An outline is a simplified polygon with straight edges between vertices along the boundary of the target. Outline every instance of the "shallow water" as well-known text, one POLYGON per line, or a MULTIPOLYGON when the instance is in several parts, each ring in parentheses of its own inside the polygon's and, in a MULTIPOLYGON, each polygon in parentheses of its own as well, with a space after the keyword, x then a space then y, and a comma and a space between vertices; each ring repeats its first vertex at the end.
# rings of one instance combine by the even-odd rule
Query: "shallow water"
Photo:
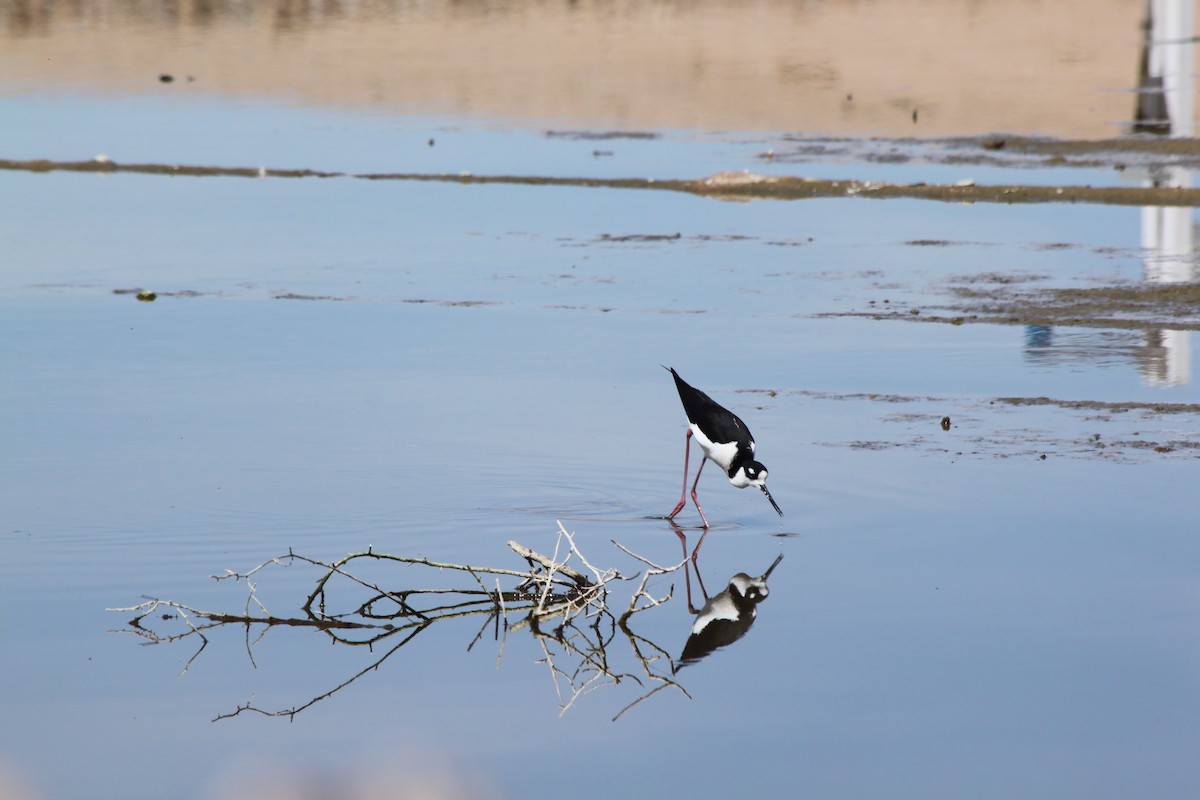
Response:
MULTIPOLYGON (((732 203, 670 192, 354 179, 204 178, 0 171, 0 358, 10 378, 1 384, 0 657, 6 725, 0 736, 0 796, 118 798, 367 795, 438 785, 455 796, 513 797, 547 789, 593 798, 619 793, 774 796, 1195 797, 1198 553, 1187 495, 1200 446, 1192 330, 917 322, 957 303, 952 289, 997 277, 1016 286, 1085 287, 1142 283, 1164 258, 1141 209, 1126 206, 957 204, 857 198, 732 203), (610 540, 662 566, 678 564, 682 546, 664 515, 678 498, 684 418, 663 363, 747 420, 784 516, 707 470, 699 491, 712 528, 697 563, 710 595, 738 571, 758 576, 783 553, 746 637, 674 675, 678 683, 622 711, 655 686, 618 630, 604 651, 614 671, 636 675, 576 697, 544 660, 570 673, 577 663, 562 643, 470 618, 436 623, 359 680, 291 719, 232 713, 241 705, 287 710, 331 690, 384 655, 396 636, 373 648, 331 646, 325 633, 298 627, 215 629, 199 655, 195 638, 149 647, 122 628, 145 596, 236 615, 248 609, 246 584, 209 578, 293 552, 326 561, 366 550, 522 570, 506 541, 553 553, 560 519, 590 563, 632 575, 645 568, 610 540), (874 319, 886 306, 914 319, 874 319)), ((6 95, 3 158, 85 159, 102 153, 119 162, 475 174, 694 177, 731 169, 792 174, 843 169, 859 180, 950 181, 956 166, 926 164, 914 144, 904 165, 856 157, 812 166, 760 158, 783 140, 771 133, 661 130, 659 138, 585 139, 455 116, 293 108, 268 97, 103 97, 39 90, 6 95)), ((634 615, 631 630, 678 660, 693 623, 682 570, 648 583, 662 605, 634 615)), ((320 571, 297 564, 256 573, 257 596, 273 615, 296 616, 320 571)), ((369 569, 388 589, 462 587, 452 570, 369 569)), ((1065 185, 1102 176, 1065 167, 1037 172, 1037 180, 1065 185)), ((699 519, 690 506, 678 517, 694 547, 699 519)), ((990 167, 998 183, 1026 181, 1028 171, 990 167)), ((610 608, 620 611, 636 583, 614 585, 610 608)), ((179 633, 180 620, 151 618, 148 626, 179 633)))

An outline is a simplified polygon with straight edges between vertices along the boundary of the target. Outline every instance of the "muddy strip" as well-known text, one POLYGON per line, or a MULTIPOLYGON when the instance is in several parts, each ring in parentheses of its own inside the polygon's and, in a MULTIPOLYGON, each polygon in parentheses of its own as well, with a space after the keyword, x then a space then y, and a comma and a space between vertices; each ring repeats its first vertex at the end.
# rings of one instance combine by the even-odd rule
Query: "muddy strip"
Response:
POLYGON ((927 138, 845 138, 784 136, 784 144, 760 154, 762 161, 778 163, 803 163, 815 161, 845 161, 886 164, 915 163, 1003 168, 1061 168, 1110 169, 1118 173, 1135 168, 1152 170, 1173 167, 1192 169, 1200 167, 1200 140, 1186 137, 1175 138, 1136 136, 1082 141, 1002 134, 977 137, 927 138))
POLYGON ((802 402, 817 414, 824 405, 860 405, 859 422, 852 429, 832 428, 812 445, 866 452, 898 450, 949 460, 1012 459, 1028 461, 1031 466, 1056 458, 1095 460, 1129 464, 1165 459, 1194 459, 1200 456, 1200 403, 1076 400, 1043 397, 946 397, 877 393, 841 393, 806 390, 743 389, 742 393, 763 395, 764 403, 783 405, 802 402))
POLYGON ((796 176, 774 177, 745 172, 722 172, 706 178, 663 180, 635 178, 598 179, 594 178, 418 173, 350 173, 313 170, 154 164, 120 164, 109 160, 65 161, 0 159, 0 170, 39 172, 64 171, 110 174, 121 173, 198 177, 288 178, 352 178, 374 180, 449 182, 465 184, 493 184, 660 190, 680 192, 726 200, 743 201, 762 199, 791 200, 816 198, 859 197, 879 199, 906 198, 965 203, 1078 203, 1144 206, 1200 206, 1200 188, 1059 186, 948 184, 899 184, 870 181, 814 179, 796 176))
POLYGON ((1133 283, 1091 288, 1060 288, 1024 289, 1016 279, 985 288, 970 284, 950 286, 947 290, 952 299, 949 304, 861 311, 837 312, 818 315, 828 317, 862 317, 879 320, 890 320, 958 325, 976 323, 1034 326, 1046 325, 1094 328, 1200 330, 1200 283, 1133 283))

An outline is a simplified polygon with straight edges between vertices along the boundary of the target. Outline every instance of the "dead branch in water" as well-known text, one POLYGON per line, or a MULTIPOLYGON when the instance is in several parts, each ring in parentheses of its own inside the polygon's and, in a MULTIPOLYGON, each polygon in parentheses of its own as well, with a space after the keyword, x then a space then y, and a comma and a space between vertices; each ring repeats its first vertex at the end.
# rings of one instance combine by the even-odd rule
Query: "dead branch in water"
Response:
POLYGON ((214 718, 220 720, 248 713, 290 718, 375 671, 423 631, 442 621, 480 616, 483 622, 466 648, 471 651, 490 627, 499 646, 498 665, 507 633, 528 630, 541 648, 540 662, 548 667, 563 714, 584 694, 602 686, 629 682, 654 687, 624 708, 618 717, 638 702, 670 685, 687 694, 671 677, 673 667, 666 651, 629 630, 630 615, 665 603, 673 592, 659 599, 647 593, 647 580, 682 567, 661 567, 615 543, 619 550, 649 568, 626 578, 615 568, 598 568, 582 554, 572 535, 560 524, 553 554, 546 555, 512 540, 507 545, 526 562, 527 570, 459 564, 365 550, 328 562, 291 551, 243 571, 227 570, 213 579, 246 584, 247 594, 240 613, 206 610, 172 600, 151 597, 136 605, 108 610, 135 613, 122 633, 135 634, 147 644, 169 644, 193 638, 200 644, 184 665, 181 675, 188 672, 209 643, 212 630, 231 625, 243 627, 247 656, 254 667, 254 649, 270 629, 308 629, 320 632, 337 644, 367 648, 372 654, 371 662, 337 685, 300 704, 281 709, 264 709, 250 701, 214 718), (319 572, 296 617, 270 613, 256 585, 270 569, 295 565, 315 567, 319 572), (391 588, 394 564, 419 567, 423 576, 435 571, 441 584, 431 588, 391 588), (608 607, 608 592, 615 583, 634 581, 641 577, 628 606, 617 617, 608 607), (628 641, 635 663, 631 669, 617 668, 609 658, 619 632, 628 641), (468 586, 446 586, 445 572, 469 578, 468 586), (183 629, 164 633, 163 628, 180 622, 183 629), (257 638, 250 632, 261 625, 257 638))

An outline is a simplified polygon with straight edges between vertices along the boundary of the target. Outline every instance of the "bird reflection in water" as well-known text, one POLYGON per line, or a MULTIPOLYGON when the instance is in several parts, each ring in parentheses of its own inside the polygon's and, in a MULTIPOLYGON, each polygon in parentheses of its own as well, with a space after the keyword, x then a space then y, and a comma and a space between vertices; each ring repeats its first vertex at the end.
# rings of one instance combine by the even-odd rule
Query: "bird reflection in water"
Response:
POLYGON ((734 643, 746 634, 756 618, 757 606, 769 596, 767 580, 784 556, 781 552, 761 576, 753 577, 745 573, 738 573, 730 578, 725 589, 710 599, 700 578, 698 566, 685 562, 685 575, 689 575, 693 567, 707 602, 697 611, 692 602, 689 576, 687 584, 689 610, 696 618, 675 670, 696 662, 718 649, 734 643))

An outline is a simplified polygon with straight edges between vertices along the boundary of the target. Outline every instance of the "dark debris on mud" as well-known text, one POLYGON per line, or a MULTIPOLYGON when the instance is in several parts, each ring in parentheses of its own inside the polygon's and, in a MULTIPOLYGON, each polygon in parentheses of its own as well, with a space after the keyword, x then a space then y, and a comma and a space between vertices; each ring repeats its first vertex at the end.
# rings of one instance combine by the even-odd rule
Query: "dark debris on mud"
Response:
POLYGON ((960 325, 966 323, 1152 330, 1157 329, 1200 330, 1200 283, 1131 283, 1089 288, 1026 288, 1024 284, 1045 279, 1041 276, 1023 275, 1006 276, 989 274, 956 280, 946 290, 952 299, 944 306, 928 304, 919 308, 894 308, 863 311, 837 312, 818 316, 845 316, 875 319, 960 325))
POLYGON ((644 131, 628 131, 618 130, 600 131, 578 130, 548 130, 544 133, 547 138, 580 141, 642 140, 643 141, 660 139, 662 135, 656 132, 644 131))
POLYGON ((761 154, 763 160, 784 163, 802 163, 814 160, 849 160, 873 163, 912 163, 1030 169, 1060 167, 1110 169, 1120 172, 1130 168, 1157 169, 1172 167, 1200 168, 1200 140, 1193 138, 1172 138, 1138 135, 1100 140, 1071 140, 1004 134, 930 139, 898 138, 834 138, 797 136, 785 137, 786 146, 761 154))
POLYGON ((832 437, 815 444, 871 452, 899 450, 955 460, 970 458, 1028 459, 1032 464, 1054 458, 1089 459, 1131 464, 1151 459, 1200 457, 1200 403, 1175 403, 1077 400, 1037 397, 962 398, 876 393, 840 393, 805 390, 746 389, 742 392, 761 394, 787 402, 792 398, 814 403, 866 403, 856 423, 843 439, 832 437), (872 414, 870 406, 879 403, 906 406, 901 410, 881 410, 872 414))
MULTIPOLYGON (((1168 281, 1108 280, 1107 285, 1060 287, 1044 286, 1052 277, 1042 272, 1019 270, 948 274, 931 288, 940 298, 914 302, 869 299, 865 307, 811 314, 815 318, 847 317, 881 320, 961 325, 969 323, 1125 330, 1200 330, 1200 283, 1194 280, 1168 281)), ((1056 242, 1029 244, 1029 248, 1040 251, 1078 248, 1084 245, 1056 242)), ((956 243, 939 240, 909 240, 905 245, 946 247, 956 243)), ((1107 256, 1111 248, 1089 248, 1094 252, 1107 256)), ((903 289, 898 283, 889 288, 903 289)))

